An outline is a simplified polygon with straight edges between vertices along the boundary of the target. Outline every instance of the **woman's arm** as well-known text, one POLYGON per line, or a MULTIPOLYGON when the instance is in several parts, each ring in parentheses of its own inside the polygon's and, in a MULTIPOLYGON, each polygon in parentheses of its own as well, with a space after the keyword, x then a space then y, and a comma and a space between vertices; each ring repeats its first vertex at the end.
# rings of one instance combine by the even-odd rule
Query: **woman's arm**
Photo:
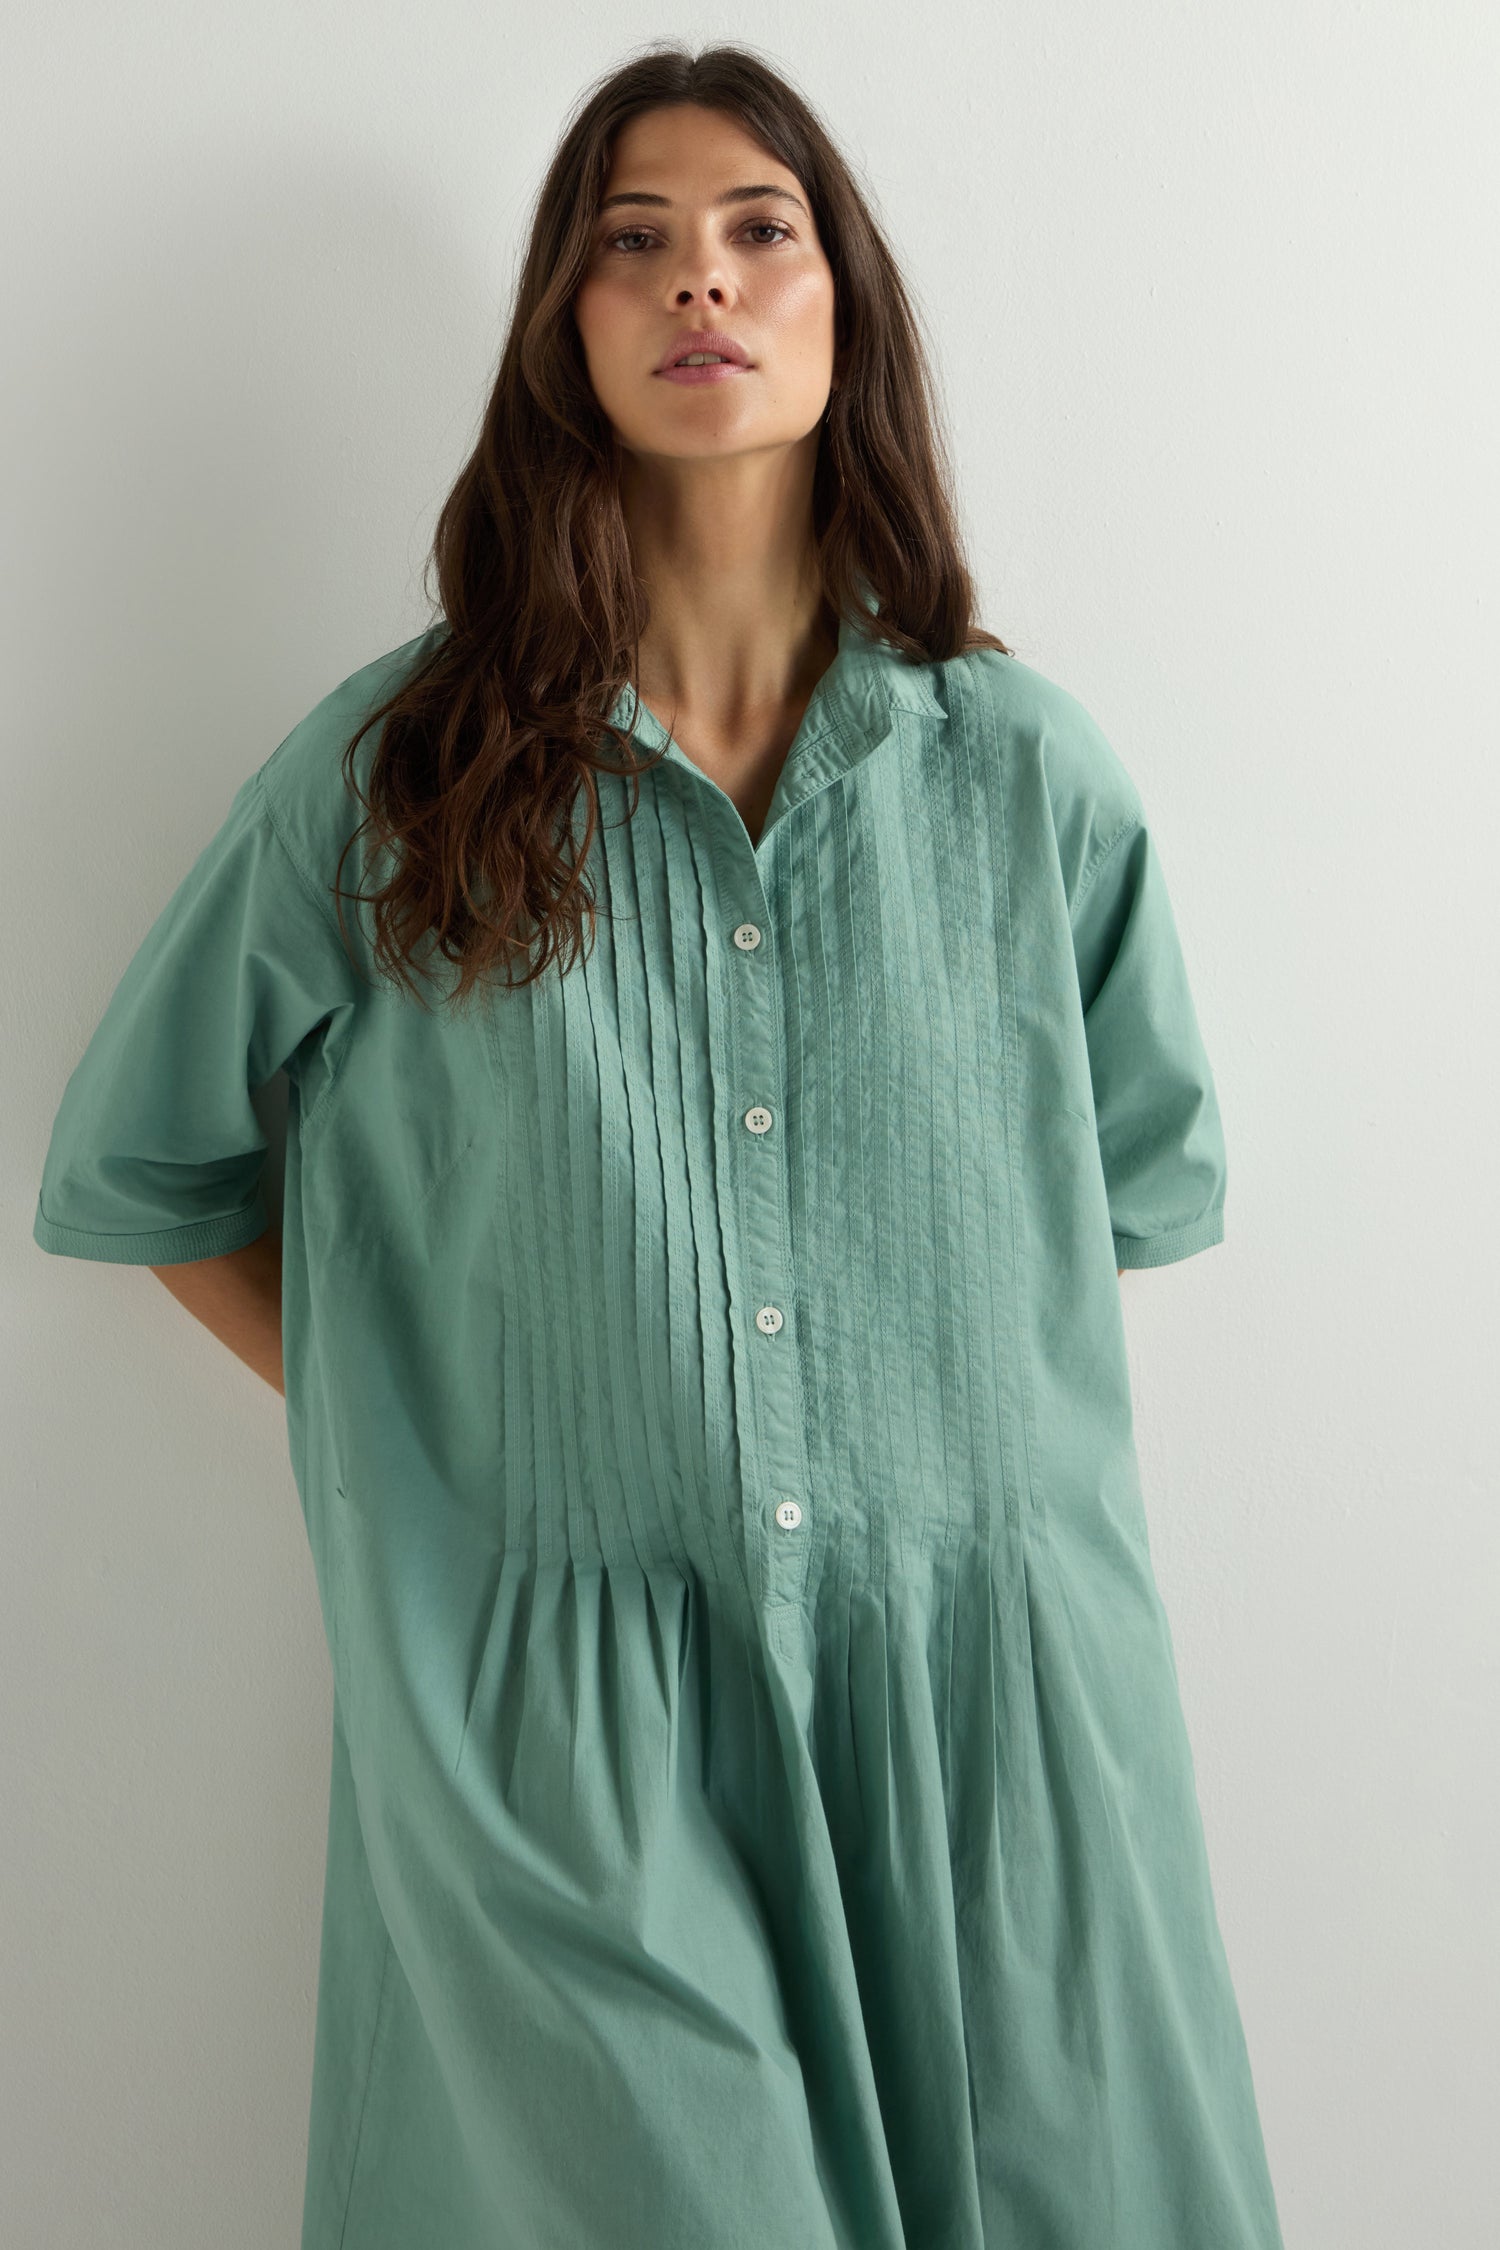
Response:
POLYGON ((181 1304, 280 1394, 284 1395, 281 1313, 282 1273, 280 1235, 270 1227, 251 1244, 219 1256, 151 1268, 181 1304))

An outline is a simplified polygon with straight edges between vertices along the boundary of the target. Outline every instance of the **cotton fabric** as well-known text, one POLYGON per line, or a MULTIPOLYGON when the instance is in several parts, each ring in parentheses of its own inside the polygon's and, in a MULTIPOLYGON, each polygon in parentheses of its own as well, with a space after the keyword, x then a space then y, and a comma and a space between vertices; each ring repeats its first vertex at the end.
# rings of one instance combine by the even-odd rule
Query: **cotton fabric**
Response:
POLYGON ((447 627, 441 622, 342 681, 249 776, 129 963, 62 1095, 40 1184, 35 1241, 65 1256, 153 1264, 206 1258, 254 1241, 269 1224, 255 1089, 288 1074, 283 1240, 286 1421, 334 1676, 329 1821, 302 2250, 1282 2250, 1245 2041, 1216 1915, 1172 1643, 1149 1557, 1116 1268, 1165 1265, 1222 1242, 1227 1171, 1221 1118, 1153 831, 1126 769, 1080 701, 1019 659, 988 650, 915 667, 877 641, 870 618, 845 619, 754 844, 736 807, 627 687, 613 715, 666 758, 639 787, 606 776, 589 871, 601 912, 588 960, 459 1014, 377 978, 362 913, 346 954, 327 887, 360 815, 338 767, 352 730, 447 627))

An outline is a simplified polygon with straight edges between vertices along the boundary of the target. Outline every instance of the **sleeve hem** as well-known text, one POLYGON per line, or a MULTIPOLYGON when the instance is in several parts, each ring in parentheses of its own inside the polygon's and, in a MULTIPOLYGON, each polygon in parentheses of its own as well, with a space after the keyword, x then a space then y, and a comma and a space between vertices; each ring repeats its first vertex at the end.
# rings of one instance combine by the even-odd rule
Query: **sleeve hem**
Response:
POLYGON ((1222 1242, 1224 1238, 1224 1206, 1220 1202, 1189 1225, 1171 1231, 1144 1237, 1113 1234, 1113 1242, 1117 1267, 1122 1269, 1154 1267, 1180 1260, 1222 1242))
POLYGON ((232 1213, 171 1228, 132 1233, 102 1233, 59 1225, 44 1215, 39 1201, 31 1230, 38 1246, 51 1253, 104 1262, 156 1265, 202 1260, 246 1246, 266 1231, 271 1220, 262 1194, 258 1191, 251 1203, 232 1213))

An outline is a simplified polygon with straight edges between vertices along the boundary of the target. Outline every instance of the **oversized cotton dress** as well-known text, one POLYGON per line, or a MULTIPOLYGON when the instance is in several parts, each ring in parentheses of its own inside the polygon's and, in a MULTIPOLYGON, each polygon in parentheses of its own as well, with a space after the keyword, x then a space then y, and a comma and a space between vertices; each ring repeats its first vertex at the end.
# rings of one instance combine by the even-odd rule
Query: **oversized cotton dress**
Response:
POLYGON ((1021 660, 989 650, 915 667, 850 619, 800 724, 759 836, 629 687, 611 715, 665 757, 639 784, 606 776, 589 868, 600 916, 587 959, 455 1011, 437 954, 426 1006, 375 973, 363 909, 344 948, 328 886, 360 817, 339 766, 353 729, 447 628, 442 621, 333 688, 249 777, 130 961, 60 1099, 33 1229, 45 1251, 156 1265, 228 1253, 267 1229, 266 1137, 251 1091, 287 1072, 283 1325, 287 1432, 332 1660, 332 1768, 302 2250, 1279 2250, 1280 2236, 1241 2021, 1216 1914, 1173 1650, 1147 1547, 1117 1267, 1162 1266, 1222 1241, 1226 1172, 1221 1120, 1152 830, 1125 767, 1079 701, 1021 660))

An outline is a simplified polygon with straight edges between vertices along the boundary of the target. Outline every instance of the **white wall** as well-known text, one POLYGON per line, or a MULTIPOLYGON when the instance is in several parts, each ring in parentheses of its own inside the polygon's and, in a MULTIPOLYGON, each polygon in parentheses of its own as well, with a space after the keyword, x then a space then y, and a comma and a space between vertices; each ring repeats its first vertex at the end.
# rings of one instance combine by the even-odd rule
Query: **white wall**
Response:
POLYGON ((418 582, 429 531, 487 392, 525 211, 565 111, 585 82, 654 35, 745 36, 792 69, 862 167, 926 310, 989 624, 1096 713, 1151 805, 1218 1079, 1231 1155, 1228 1239, 1211 1255, 1123 1281, 1156 1567, 1173 1626, 1223 1924, 1244 2014, 1289 2250, 1486 2250, 1500 2235, 1495 2164, 1497 1545, 1494 837, 1497 829, 1496 13, 1483 5, 964 6, 750 11, 256 0, 113 6, 11 0, 4 67, 5 741, 4 1309, 6 1314, 1 2232, 16 2250, 263 2250, 298 2239, 322 1870, 330 1679, 278 1400, 141 1270, 45 1258, 29 1239, 39 1168, 60 1088, 132 949, 243 778, 329 685, 427 622, 418 582))

